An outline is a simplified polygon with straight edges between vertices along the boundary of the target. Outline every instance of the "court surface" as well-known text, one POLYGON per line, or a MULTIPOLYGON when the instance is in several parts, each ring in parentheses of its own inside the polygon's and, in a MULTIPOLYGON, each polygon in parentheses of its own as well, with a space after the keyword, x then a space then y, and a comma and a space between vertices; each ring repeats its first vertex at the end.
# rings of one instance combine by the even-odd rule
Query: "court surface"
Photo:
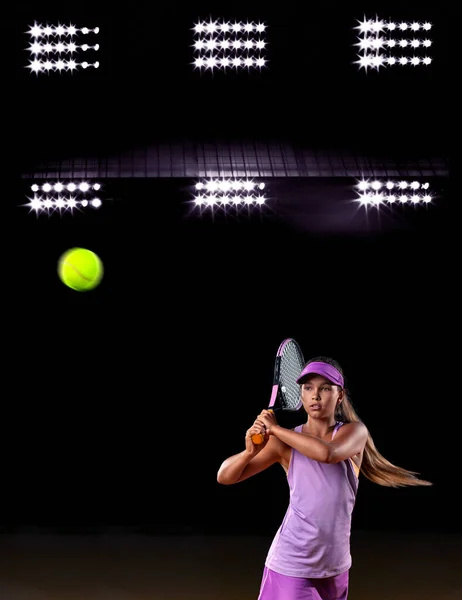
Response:
MULTIPOLYGON (((256 600, 265 555, 271 539, 264 537, 175 535, 163 536, 133 534, 116 532, 90 535, 24 534, 0 535, 0 600, 256 600)), ((353 566, 350 573, 350 600, 462 600, 461 564, 462 536, 458 534, 419 533, 414 534, 353 532, 352 541, 353 566)))

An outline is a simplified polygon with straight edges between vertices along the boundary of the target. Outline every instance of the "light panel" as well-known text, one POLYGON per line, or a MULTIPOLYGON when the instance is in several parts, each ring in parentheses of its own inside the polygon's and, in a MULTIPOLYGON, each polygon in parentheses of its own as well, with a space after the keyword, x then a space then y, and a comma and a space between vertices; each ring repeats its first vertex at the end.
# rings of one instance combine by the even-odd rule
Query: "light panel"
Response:
POLYGON ((265 188, 265 183, 253 181, 255 180, 230 178, 228 179, 207 179, 200 181, 195 184, 195 192, 193 198, 194 206, 201 210, 206 209, 213 211, 217 209, 225 210, 228 208, 238 210, 242 208, 253 209, 263 206, 268 201, 263 191, 265 188))
POLYGON ((42 25, 36 22, 27 32, 30 38, 30 44, 27 50, 31 53, 28 68, 32 74, 72 73, 80 69, 99 68, 99 61, 89 62, 88 57, 100 49, 99 43, 93 43, 93 36, 99 34, 99 26, 92 29, 86 27, 78 28, 73 25, 42 25), (90 35, 90 42, 81 43, 79 37, 90 35))
POLYGON ((362 180, 357 183, 355 187, 358 195, 356 201, 362 206, 372 206, 379 207, 384 204, 391 205, 411 206, 431 204, 436 196, 430 192, 430 182, 420 182, 417 180, 376 180, 362 180))
POLYGON ((362 21, 358 21, 359 25, 355 28, 358 32, 358 41, 355 45, 358 50, 358 59, 355 63, 359 69, 363 69, 367 72, 369 68, 377 71, 381 68, 390 67, 421 67, 428 66, 433 62, 430 54, 432 42, 429 36, 433 25, 429 22, 404 22, 387 21, 378 17, 372 19, 364 17, 362 21))
POLYGON ((101 188, 101 184, 97 182, 79 181, 45 181, 41 183, 33 183, 30 188, 34 195, 27 197, 28 202, 25 206, 38 215, 45 214, 49 216, 54 213, 62 214, 67 213, 73 214, 74 211, 81 211, 88 207, 97 209, 102 206, 102 201, 100 197, 101 188))
POLYGON ((252 69, 261 69, 267 66, 267 61, 264 54, 266 46, 264 36, 266 24, 258 22, 233 22, 214 20, 207 21, 200 21, 193 26, 194 38, 193 48, 194 54, 193 67, 202 71, 252 69))

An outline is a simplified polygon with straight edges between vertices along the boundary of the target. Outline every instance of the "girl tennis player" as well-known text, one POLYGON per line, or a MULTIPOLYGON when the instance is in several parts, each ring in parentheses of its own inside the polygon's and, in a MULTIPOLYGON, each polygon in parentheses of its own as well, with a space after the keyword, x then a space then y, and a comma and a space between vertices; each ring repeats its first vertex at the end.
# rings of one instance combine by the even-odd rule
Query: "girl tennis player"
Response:
POLYGON ((334 359, 318 357, 307 362, 296 382, 301 385, 301 399, 308 416, 306 423, 291 430, 280 427, 272 411, 264 410, 246 433, 245 450, 225 460, 218 471, 217 482, 227 485, 241 482, 279 462, 285 469, 290 490, 289 507, 267 554, 258 600, 347 600, 349 575, 351 565, 350 542, 351 520, 358 487, 359 472, 372 482, 389 487, 416 486, 428 486, 433 484, 418 478, 417 473, 395 466, 379 453, 364 423, 360 420, 347 396, 342 369, 334 359), (253 444, 252 436, 259 433, 264 435, 263 444, 253 444))

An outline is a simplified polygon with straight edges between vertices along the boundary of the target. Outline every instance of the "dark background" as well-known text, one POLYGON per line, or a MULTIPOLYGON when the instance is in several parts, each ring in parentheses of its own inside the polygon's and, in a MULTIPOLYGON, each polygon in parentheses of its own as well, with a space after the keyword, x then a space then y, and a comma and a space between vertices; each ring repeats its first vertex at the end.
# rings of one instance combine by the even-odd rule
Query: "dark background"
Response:
MULTIPOLYGON (((448 446, 457 434, 456 389, 451 351, 456 310, 454 231, 455 215, 448 181, 438 182, 445 192, 438 205, 383 216, 383 229, 376 215, 348 232, 305 231, 273 216, 224 220, 190 217, 188 201, 193 181, 182 179, 115 179, 105 183, 111 201, 101 211, 62 218, 37 218, 18 206, 25 202, 22 175, 44 161, 76 156, 113 153, 154 143, 190 141, 278 140, 318 150, 335 149, 405 159, 416 156, 446 157, 449 126, 447 48, 448 17, 442 3, 435 10, 389 7, 391 17, 434 21, 432 67, 387 69, 367 74, 353 67, 352 28, 368 9, 360 5, 311 7, 309 12, 292 2, 274 9, 205 8, 191 12, 174 3, 154 14, 133 1, 120 12, 113 7, 110 18, 97 9, 35 12, 27 6, 7 21, 6 36, 13 61, 5 67, 8 79, 5 112, 15 131, 4 162, 12 173, 3 228, 11 274, 4 281, 4 361, 2 526, 8 530, 36 525, 65 531, 128 526, 156 532, 272 533, 280 522, 289 498, 282 469, 275 468, 237 487, 220 487, 215 480, 220 461, 243 448, 244 432, 269 399, 274 355, 283 338, 295 336, 307 358, 322 354, 335 357, 344 367, 353 403, 382 453, 392 462, 418 472, 436 484, 432 488, 389 490, 361 479, 353 525, 363 529, 461 530, 452 517, 457 499, 448 472, 448 446), (268 25, 269 69, 262 73, 199 74, 190 68, 191 23, 210 15, 264 20, 268 25), (27 38, 24 34, 34 19, 100 26, 101 70, 68 76, 33 77, 25 70, 27 38), (104 261, 105 277, 99 289, 85 295, 66 289, 56 276, 57 257, 72 245, 92 248, 104 261)), ((326 201, 341 193, 344 182, 316 180, 307 184, 326 189, 326 201)), ((286 194, 299 183, 284 181, 286 194)))
POLYGON ((246 2, 232 4, 232 9, 204 3, 187 10, 179 2, 169 2, 168 6, 149 10, 136 1, 129 6, 112 10, 86 9, 22 10, 18 19, 9 21, 10 47, 16 48, 13 60, 4 67, 16 80, 12 100, 29 99, 21 105, 20 131, 28 140, 26 149, 21 143, 21 150, 36 160, 38 155, 91 152, 96 148, 131 148, 135 144, 191 139, 289 139, 311 147, 360 148, 366 151, 387 151, 406 156, 410 149, 438 154, 446 149, 446 134, 450 116, 447 109, 448 77, 448 9, 444 2, 433 8, 387 4, 386 8, 375 7, 376 13, 361 3, 322 5, 306 9, 295 1, 272 7, 246 2), (217 19, 261 21, 267 25, 266 33, 268 68, 262 71, 200 72, 192 67, 193 26, 200 16, 200 20, 217 19), (394 67, 366 73, 355 65, 357 32, 354 28, 365 15, 373 19, 377 13, 382 19, 431 21, 433 29, 416 37, 430 37, 434 45, 421 53, 432 55, 433 63, 428 67, 394 67), (98 59, 102 67, 75 73, 71 76, 34 76, 24 67, 28 61, 28 37, 24 34, 34 22, 72 22, 77 26, 100 27, 100 33, 82 36, 82 41, 101 44, 98 53, 81 53, 89 62, 98 59))

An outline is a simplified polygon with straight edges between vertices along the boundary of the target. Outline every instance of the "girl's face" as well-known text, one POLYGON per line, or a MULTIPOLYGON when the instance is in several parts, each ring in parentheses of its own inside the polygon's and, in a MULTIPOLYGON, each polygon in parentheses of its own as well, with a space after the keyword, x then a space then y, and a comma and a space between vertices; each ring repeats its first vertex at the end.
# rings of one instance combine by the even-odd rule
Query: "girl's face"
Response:
POLYGON ((324 418, 334 415, 336 406, 343 397, 343 390, 326 379, 322 376, 313 374, 309 376, 308 380, 301 385, 301 397, 304 408, 310 417, 317 418, 323 417, 324 418))

